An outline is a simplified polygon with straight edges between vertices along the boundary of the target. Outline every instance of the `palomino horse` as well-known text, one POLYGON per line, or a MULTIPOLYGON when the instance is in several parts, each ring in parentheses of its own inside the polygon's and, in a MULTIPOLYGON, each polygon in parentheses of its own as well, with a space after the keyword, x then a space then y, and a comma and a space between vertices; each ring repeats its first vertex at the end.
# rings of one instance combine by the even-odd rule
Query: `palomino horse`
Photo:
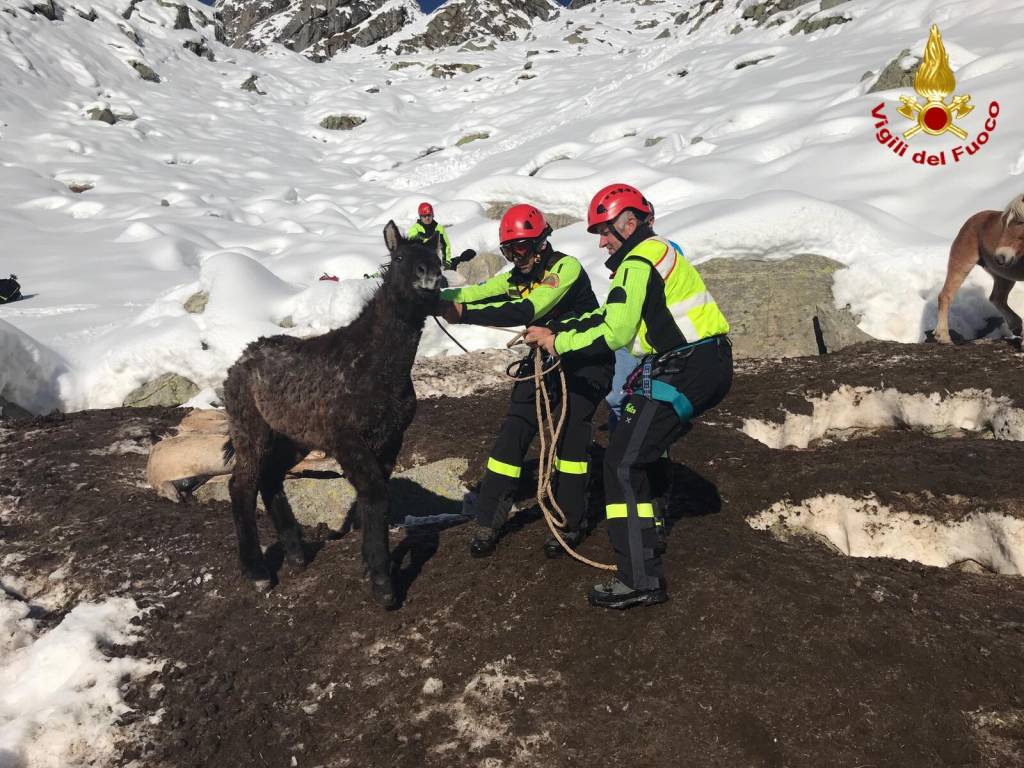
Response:
POLYGON ((1012 199, 1003 212, 988 210, 974 214, 966 221, 951 246, 945 282, 938 298, 938 319, 934 333, 935 341, 946 344, 952 343, 947 322, 951 301, 973 267, 978 264, 993 277, 994 283, 989 299, 1004 319, 1011 333, 1018 338, 1022 333, 1022 318, 1008 306, 1007 298, 1015 283, 1024 279, 1024 194, 1012 199))

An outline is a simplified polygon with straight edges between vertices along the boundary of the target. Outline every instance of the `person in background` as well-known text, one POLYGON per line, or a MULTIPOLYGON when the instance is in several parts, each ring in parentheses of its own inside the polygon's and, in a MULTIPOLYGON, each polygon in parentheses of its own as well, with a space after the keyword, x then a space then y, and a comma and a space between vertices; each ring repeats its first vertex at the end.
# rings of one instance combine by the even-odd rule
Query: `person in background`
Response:
MULTIPOLYGON (((540 210, 531 205, 521 204, 510 207, 499 222, 500 249, 513 268, 479 284, 442 291, 443 315, 447 321, 504 327, 534 325, 551 326, 595 310, 598 305, 587 274, 576 258, 554 250, 549 241, 551 230, 540 210)), ((592 415, 608 391, 614 362, 610 349, 565 354, 561 360, 567 383, 567 410, 555 461, 554 498, 566 517, 567 527, 562 539, 575 548, 587 534, 588 449, 592 439, 592 415)), ((501 528, 506 521, 522 471, 524 458, 537 432, 535 387, 532 355, 519 367, 519 379, 512 388, 509 408, 488 461, 478 495, 476 524, 469 552, 475 557, 487 556, 495 550, 501 528)), ((556 404, 562 397, 556 372, 546 375, 545 383, 556 404)), ((563 550, 553 535, 544 544, 545 555, 556 558, 563 550)), ((543 364, 546 369, 552 361, 548 357, 543 364)))
POLYGON ((677 439, 687 432, 692 419, 718 404, 731 388, 733 367, 728 324, 696 269, 686 259, 678 244, 655 235, 650 223, 654 208, 637 188, 617 182, 598 191, 588 209, 588 231, 599 236, 599 246, 610 253, 605 265, 615 274, 603 307, 560 325, 557 331, 541 326, 530 327, 524 339, 551 354, 567 355, 586 350, 615 350, 626 347, 643 358, 626 383, 627 398, 619 425, 610 435, 603 468, 608 533, 617 558, 617 576, 593 588, 587 597, 593 606, 621 609, 664 602, 668 599, 661 556, 664 549, 656 522, 655 499, 649 469, 677 439))
POLYGON ((421 202, 418 207, 418 217, 407 233, 407 239, 423 242, 427 242, 435 237, 439 237, 443 243, 444 249, 443 265, 444 269, 452 269, 451 243, 443 226, 436 221, 432 205, 427 202, 421 202))

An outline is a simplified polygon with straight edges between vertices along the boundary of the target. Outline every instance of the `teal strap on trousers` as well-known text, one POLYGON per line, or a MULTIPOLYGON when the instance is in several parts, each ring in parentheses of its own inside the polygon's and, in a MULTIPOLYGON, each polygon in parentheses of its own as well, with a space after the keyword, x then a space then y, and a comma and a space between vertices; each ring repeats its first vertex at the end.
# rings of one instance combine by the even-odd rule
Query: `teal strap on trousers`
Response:
POLYGON ((651 399, 667 403, 673 408, 680 421, 686 423, 692 418, 694 410, 692 403, 684 393, 664 381, 653 379, 651 383, 651 399))

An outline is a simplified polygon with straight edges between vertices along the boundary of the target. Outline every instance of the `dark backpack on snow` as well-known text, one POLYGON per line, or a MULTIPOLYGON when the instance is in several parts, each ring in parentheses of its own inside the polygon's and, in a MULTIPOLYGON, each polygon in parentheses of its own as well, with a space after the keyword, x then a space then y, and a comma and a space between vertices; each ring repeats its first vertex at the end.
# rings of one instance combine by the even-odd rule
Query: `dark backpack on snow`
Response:
POLYGON ((0 279, 0 304, 11 302, 22 298, 20 287, 16 275, 12 274, 6 279, 0 279))

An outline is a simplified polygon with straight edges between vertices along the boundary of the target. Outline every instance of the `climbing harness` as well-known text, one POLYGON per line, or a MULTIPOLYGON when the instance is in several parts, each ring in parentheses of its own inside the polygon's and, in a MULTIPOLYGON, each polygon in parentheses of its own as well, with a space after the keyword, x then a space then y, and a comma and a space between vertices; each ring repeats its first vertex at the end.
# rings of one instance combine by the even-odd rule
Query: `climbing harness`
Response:
POLYGON ((622 389, 626 396, 639 393, 648 399, 663 402, 671 406, 680 420, 684 422, 689 421, 693 414, 693 405, 685 394, 659 377, 680 372, 685 365, 687 360, 698 346, 710 343, 729 343, 726 337, 715 336, 684 344, 660 354, 649 354, 644 356, 640 363, 628 377, 622 389))

